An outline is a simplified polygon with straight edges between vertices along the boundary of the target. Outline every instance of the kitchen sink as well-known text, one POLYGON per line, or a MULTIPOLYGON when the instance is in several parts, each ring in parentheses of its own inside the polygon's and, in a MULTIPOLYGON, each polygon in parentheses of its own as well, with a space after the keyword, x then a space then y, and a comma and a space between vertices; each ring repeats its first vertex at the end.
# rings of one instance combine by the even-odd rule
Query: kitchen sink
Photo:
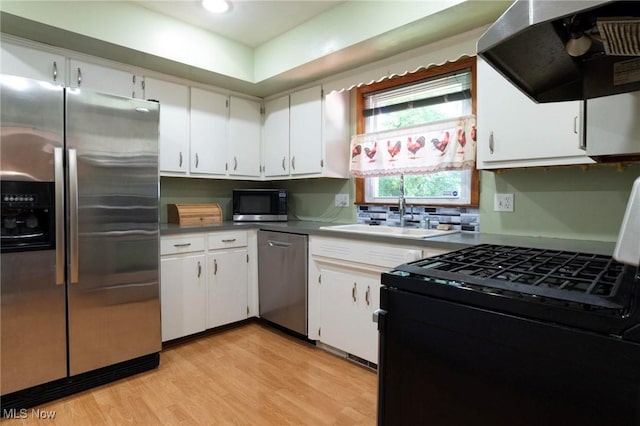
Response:
POLYGON ((393 226, 358 224, 346 224, 344 225, 337 225, 320 227, 319 229, 343 232, 356 233, 372 235, 386 235, 396 237, 417 239, 421 239, 440 236, 460 232, 457 230, 443 230, 433 229, 413 228, 393 226))

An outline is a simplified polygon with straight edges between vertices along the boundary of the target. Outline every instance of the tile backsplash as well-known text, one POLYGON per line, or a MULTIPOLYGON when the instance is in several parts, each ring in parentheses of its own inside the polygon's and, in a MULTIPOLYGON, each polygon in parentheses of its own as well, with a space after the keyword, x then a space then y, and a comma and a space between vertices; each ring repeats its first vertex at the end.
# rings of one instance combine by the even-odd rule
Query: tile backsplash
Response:
MULTIPOLYGON (((450 225, 452 229, 463 231, 475 232, 479 232, 479 208, 428 207, 420 206, 406 206, 405 226, 420 227, 424 227, 428 224, 429 228, 435 228, 439 225, 450 225)), ((358 223, 366 224, 399 225, 400 219, 397 206, 365 205, 358 205, 356 213, 358 223)))

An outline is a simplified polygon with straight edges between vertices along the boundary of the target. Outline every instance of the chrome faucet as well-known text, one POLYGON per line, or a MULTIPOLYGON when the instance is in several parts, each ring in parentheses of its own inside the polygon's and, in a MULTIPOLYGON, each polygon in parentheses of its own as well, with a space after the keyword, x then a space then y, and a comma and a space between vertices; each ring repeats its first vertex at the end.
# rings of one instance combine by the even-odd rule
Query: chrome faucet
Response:
POLYGON ((399 210, 398 208, 400 219, 400 226, 405 226, 406 204, 405 195, 404 176, 402 173, 400 176, 400 185, 399 206, 399 210))

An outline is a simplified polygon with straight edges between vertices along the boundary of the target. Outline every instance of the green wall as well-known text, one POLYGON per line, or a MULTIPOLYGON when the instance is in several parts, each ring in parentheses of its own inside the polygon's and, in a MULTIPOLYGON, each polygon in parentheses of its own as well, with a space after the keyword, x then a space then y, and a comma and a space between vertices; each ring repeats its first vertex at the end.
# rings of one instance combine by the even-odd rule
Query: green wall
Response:
POLYGON ((231 197, 233 188, 282 188, 288 190, 290 199, 289 212, 290 220, 310 220, 349 223, 355 221, 355 210, 352 206, 355 191, 352 180, 344 179, 310 179, 287 181, 261 182, 226 180, 219 180, 172 177, 162 177, 160 181, 160 223, 167 223, 167 204, 174 203, 218 203, 221 207, 224 220, 231 220, 232 214, 231 197), (334 196, 339 193, 349 193, 350 207, 346 208, 334 207, 334 196))
POLYGON ((546 168, 516 169, 497 172, 481 172, 480 217, 480 225, 481 233, 491 233, 604 241, 616 241, 633 181, 640 175, 640 162, 622 165, 605 165, 546 168), (514 213, 493 212, 494 194, 496 193, 514 193, 514 213))

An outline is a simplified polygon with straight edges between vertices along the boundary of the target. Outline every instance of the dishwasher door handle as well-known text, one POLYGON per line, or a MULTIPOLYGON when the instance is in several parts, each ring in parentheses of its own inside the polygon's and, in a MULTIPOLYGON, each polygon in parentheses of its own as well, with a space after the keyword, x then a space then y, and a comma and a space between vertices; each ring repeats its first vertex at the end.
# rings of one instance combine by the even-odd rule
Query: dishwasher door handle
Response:
POLYGON ((289 248, 292 244, 293 243, 282 242, 270 240, 267 241, 267 242, 270 247, 283 248, 289 248))

